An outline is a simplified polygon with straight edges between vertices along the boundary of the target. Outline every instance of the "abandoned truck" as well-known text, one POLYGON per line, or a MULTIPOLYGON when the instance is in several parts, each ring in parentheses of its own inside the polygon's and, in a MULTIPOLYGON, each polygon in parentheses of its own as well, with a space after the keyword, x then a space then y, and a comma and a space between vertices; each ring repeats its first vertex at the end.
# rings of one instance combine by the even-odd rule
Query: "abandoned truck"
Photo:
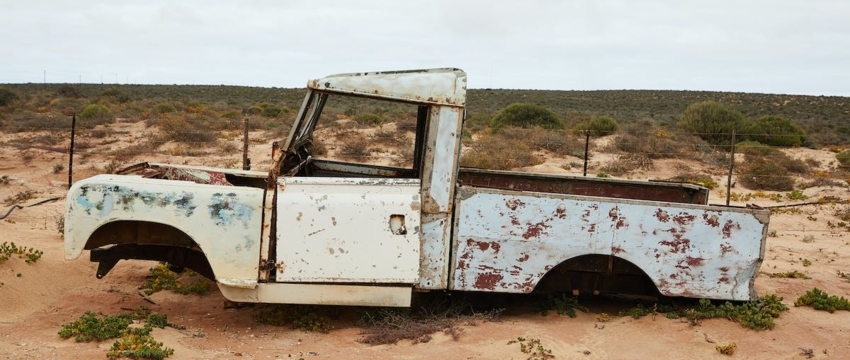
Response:
POLYGON ((465 72, 455 69, 339 74, 308 82, 306 95, 287 138, 273 144, 269 172, 144 163, 74 183, 66 198, 65 259, 73 260, 89 249, 91 261, 98 262, 97 278, 105 276, 121 259, 162 260, 177 269, 190 268, 215 281, 225 298, 239 302, 391 306, 408 307, 413 292, 439 290, 520 293, 555 291, 595 294, 615 292, 747 301, 757 298, 753 283, 762 261, 769 218, 768 210, 708 205, 708 189, 694 184, 560 176, 463 168, 459 167, 467 83, 465 72), (402 167, 321 159, 314 147, 316 126, 328 102, 354 98, 410 107, 416 119, 410 166, 402 167))

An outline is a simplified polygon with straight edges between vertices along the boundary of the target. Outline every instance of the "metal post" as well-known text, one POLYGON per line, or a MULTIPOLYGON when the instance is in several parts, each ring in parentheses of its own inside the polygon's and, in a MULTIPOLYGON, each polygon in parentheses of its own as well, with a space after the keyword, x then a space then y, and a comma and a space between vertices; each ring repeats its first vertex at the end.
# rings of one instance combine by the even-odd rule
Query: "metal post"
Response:
POLYGON ((590 134, 590 130, 586 130, 586 141, 585 146, 584 159, 583 176, 587 176, 588 158, 589 140, 590 134))
POLYGON ((73 114, 72 117, 71 135, 69 153, 68 179, 68 187, 70 188, 72 184, 73 162, 74 149, 75 141, 75 125, 76 121, 75 114, 73 114))
POLYGON ((727 193, 726 202, 726 206, 730 206, 731 190, 731 180, 734 167, 735 145, 736 131, 733 129, 732 135, 730 157, 729 170, 727 178, 727 187, 726 191, 727 193))
POLYGON ((243 148, 243 167, 242 165, 243 170, 250 170, 250 159, 248 158, 249 136, 249 122, 247 116, 243 120, 244 129, 243 148))

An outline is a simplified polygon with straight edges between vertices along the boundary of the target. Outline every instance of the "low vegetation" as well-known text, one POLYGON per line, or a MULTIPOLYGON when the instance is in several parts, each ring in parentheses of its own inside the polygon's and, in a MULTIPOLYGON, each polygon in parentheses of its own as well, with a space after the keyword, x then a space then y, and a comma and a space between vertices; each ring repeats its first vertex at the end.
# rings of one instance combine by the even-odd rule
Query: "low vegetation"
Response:
POLYGON ((167 320, 167 316, 163 314, 154 314, 148 308, 141 307, 130 313, 98 317, 94 312, 87 311, 76 320, 62 325, 58 333, 62 339, 74 338, 76 342, 104 341, 110 339, 117 338, 107 353, 107 358, 115 358, 126 357, 136 359, 163 359, 173 354, 174 350, 166 347, 160 342, 155 341, 150 335, 154 327, 161 329, 170 325, 167 320), (144 325, 140 327, 129 327, 136 320, 144 321, 144 325))
POLYGON ((539 360, 554 359, 555 355, 552 354, 552 350, 543 346, 540 339, 519 337, 515 340, 508 341, 508 345, 516 344, 520 344, 520 351, 528 356, 526 360, 539 360))
POLYGON ((255 314, 254 319, 261 324, 275 326, 289 326, 294 329, 313 332, 327 333, 334 328, 327 315, 320 315, 319 313, 332 308, 306 305, 267 305, 255 314))
POLYGON ((553 112, 549 109, 540 105, 529 103, 514 103, 502 109, 490 122, 491 128, 498 129, 511 126, 525 128, 540 127, 546 129, 565 129, 564 122, 553 112))
POLYGON ((202 278, 198 279, 199 275, 191 270, 185 270, 180 274, 175 273, 174 271, 170 270, 168 264, 164 263, 159 263, 154 267, 149 269, 151 274, 148 278, 145 284, 139 288, 149 295, 164 290, 169 290, 183 295, 194 294, 205 294, 210 288, 210 282, 202 278))
POLYGON ((543 316, 547 315, 549 311, 554 311, 559 315, 566 315, 572 318, 577 317, 576 310, 587 313, 588 309, 578 303, 578 298, 570 296, 564 293, 559 294, 549 294, 545 300, 538 303, 538 312, 543 316))
POLYGON ((34 248, 25 246, 19 246, 12 242, 3 242, 0 246, 0 263, 7 261, 14 256, 24 260, 28 264, 34 263, 40 259, 43 254, 43 252, 34 248))
POLYGON ((775 325, 774 319, 779 317, 781 312, 789 310, 787 306, 782 303, 782 298, 775 295, 761 297, 758 301, 738 303, 727 302, 717 305, 706 299, 700 299, 696 306, 655 305, 651 307, 644 307, 641 303, 633 308, 621 311, 619 316, 630 316, 636 319, 648 315, 655 315, 663 312, 668 319, 685 319, 692 324, 698 324, 702 319, 725 318, 737 322, 745 327, 755 330, 773 329, 775 325))
POLYGON ((771 278, 781 278, 804 279, 810 279, 812 278, 805 274, 796 270, 792 270, 794 271, 785 272, 773 273, 766 273, 767 276, 771 278))
POLYGON ((842 297, 831 295, 817 288, 813 288, 800 297, 794 302, 795 306, 809 306, 817 310, 826 311, 832 313, 841 310, 850 311, 850 301, 842 297))
POLYGON ((619 129, 619 125, 615 119, 608 115, 594 116, 591 120, 577 123, 573 128, 573 132, 578 135, 588 133, 592 136, 606 136, 614 133, 619 129))

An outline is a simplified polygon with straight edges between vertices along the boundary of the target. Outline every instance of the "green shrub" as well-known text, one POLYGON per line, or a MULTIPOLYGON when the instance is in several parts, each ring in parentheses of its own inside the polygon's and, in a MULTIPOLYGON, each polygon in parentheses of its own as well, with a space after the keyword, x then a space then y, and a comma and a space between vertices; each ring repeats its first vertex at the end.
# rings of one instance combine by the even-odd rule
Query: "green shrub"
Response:
POLYGON ((850 150, 846 150, 842 152, 835 155, 837 161, 844 167, 850 167, 850 150))
POLYGON ((761 143, 757 141, 748 140, 740 142, 735 145, 735 153, 750 155, 769 155, 777 152, 778 151, 769 146, 761 143))
POLYGON ((355 117, 356 122, 362 125, 379 125, 383 123, 385 119, 379 115, 371 113, 363 113, 365 114, 360 114, 355 117))
POLYGON ((121 103, 126 103, 132 100, 130 96, 122 91, 115 88, 109 88, 100 95, 100 96, 113 98, 116 102, 121 103))
POLYGON ((749 163, 739 170, 739 179, 744 187, 754 190, 789 191, 793 190, 794 186, 794 181, 789 174, 788 170, 771 160, 763 158, 757 158, 753 160, 748 160, 749 163))
POLYGON ((5 88, 0 88, 0 106, 5 106, 9 105, 20 97, 14 92, 5 88))
POLYGON ((766 115, 751 123, 747 128, 748 138, 755 141, 772 146, 798 146, 802 145, 806 135, 802 128, 793 122, 785 118, 774 115, 766 115))
POLYGON ((508 126, 520 127, 524 128, 539 127, 546 129, 565 129, 563 121, 553 112, 547 108, 539 105, 528 103, 513 103, 504 109, 492 119, 491 126, 496 129, 508 126))
POLYGON ((154 268, 150 268, 151 277, 147 280, 145 284, 140 287, 148 295, 164 290, 170 290, 186 296, 191 293, 198 294, 206 293, 210 287, 210 283, 204 279, 198 279, 186 284, 182 283, 180 278, 191 277, 197 274, 192 271, 187 269, 185 274, 179 275, 169 269, 167 264, 163 263, 159 263, 154 268))
POLYGON ((606 136, 612 134, 618 130, 618 123, 612 117, 605 115, 601 116, 596 116, 587 122, 581 122, 575 125, 572 131, 576 134, 583 134, 588 131, 589 131, 592 136, 606 136))
POLYGON ((737 130, 739 133, 744 127, 746 122, 744 116, 739 112, 714 101, 705 101, 689 105, 679 118, 678 126, 695 134, 709 143, 716 145, 730 145, 732 132, 737 130))
POLYGON ((160 103, 156 105, 154 109, 157 114, 163 114, 172 113, 177 111, 177 108, 171 103, 160 103))
POLYGON ((167 140, 185 143, 213 143, 217 138, 217 132, 213 129, 201 119, 193 118, 194 119, 174 118, 163 118, 156 124, 164 134, 164 139, 167 140))
POLYGON ((586 313, 588 309, 578 303, 578 298, 568 296, 562 292, 560 296, 553 294, 549 294, 546 299, 538 304, 538 312, 543 316, 547 315, 549 311, 554 311, 559 315, 566 315, 572 318, 577 317, 575 310, 578 310, 586 313))
POLYGON ((229 110, 221 114, 221 117, 226 119, 233 120, 238 119, 241 115, 240 111, 234 110, 229 110))
POLYGON ((79 117, 83 120, 96 120, 111 119, 112 115, 110 111, 106 106, 98 104, 90 104, 85 106, 81 109, 79 117))

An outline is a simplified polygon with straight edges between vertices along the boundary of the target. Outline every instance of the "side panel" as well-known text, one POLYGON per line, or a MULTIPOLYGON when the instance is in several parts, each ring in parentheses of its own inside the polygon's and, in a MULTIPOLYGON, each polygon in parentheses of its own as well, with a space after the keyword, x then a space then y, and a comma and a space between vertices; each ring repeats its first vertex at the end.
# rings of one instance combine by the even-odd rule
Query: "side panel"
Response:
POLYGON ((77 259, 85 248, 89 236, 100 226, 117 220, 154 222, 172 226, 189 235, 200 247, 209 261, 219 283, 226 286, 249 287, 256 286, 262 212, 263 190, 254 188, 197 184, 192 182, 141 178, 136 176, 100 175, 76 183, 69 191, 66 203, 65 238, 65 259, 70 260, 77 259))
POLYGON ((479 189, 466 187, 459 191, 453 258, 452 288, 459 290, 530 293, 548 270, 573 257, 590 254, 613 255, 629 261, 641 268, 652 280, 663 295, 735 300, 750 300, 756 297, 753 282, 761 263, 769 211, 642 201, 604 199, 588 197, 479 189))
POLYGON ((282 189, 278 194, 276 278, 278 282, 382 283, 413 284, 418 277, 419 260, 420 208, 419 179, 319 178, 279 178, 279 185, 282 189))

